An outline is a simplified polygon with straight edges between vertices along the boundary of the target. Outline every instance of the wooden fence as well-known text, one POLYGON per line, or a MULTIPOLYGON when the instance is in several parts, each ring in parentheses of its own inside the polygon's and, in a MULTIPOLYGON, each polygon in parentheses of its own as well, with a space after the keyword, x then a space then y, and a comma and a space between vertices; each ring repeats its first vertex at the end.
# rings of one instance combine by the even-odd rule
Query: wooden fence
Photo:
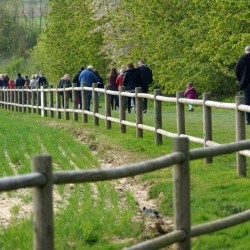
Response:
MULTIPOLYGON (((172 138, 177 137, 188 137, 190 141, 201 144, 205 147, 210 147, 215 145, 219 145, 219 143, 212 141, 212 108, 228 109, 235 110, 236 141, 246 140, 245 112, 250 112, 250 106, 244 105, 245 101, 244 96, 237 96, 234 103, 227 103, 211 101, 211 95, 207 93, 203 94, 203 99, 199 99, 193 100, 184 98, 184 91, 178 91, 175 97, 170 97, 162 96, 160 90, 156 89, 153 94, 149 94, 141 93, 141 88, 136 88, 134 93, 126 92, 122 86, 118 91, 111 91, 107 85, 104 89, 97 88, 97 83, 92 87, 87 87, 53 88, 53 86, 44 89, 43 87, 36 89, 16 89, 0 88, 0 104, 3 108, 19 112, 37 113, 42 116, 49 116, 54 118, 55 114, 57 119, 61 119, 63 114, 66 121, 70 119, 70 113, 72 113, 73 121, 78 121, 80 114, 84 123, 88 123, 88 116, 93 116, 93 124, 99 126, 99 119, 105 120, 105 127, 110 130, 113 122, 119 124, 121 133, 126 133, 126 127, 129 126, 136 128, 136 135, 139 139, 143 137, 143 131, 146 130, 155 133, 155 141, 156 145, 161 145, 163 136, 172 138), (185 134, 185 113, 184 104, 189 103, 202 106, 203 110, 203 138, 185 134), (177 129, 176 134, 163 129, 162 115, 162 103, 176 103, 176 115, 177 129), (154 107, 155 123, 153 127, 143 123, 142 103, 143 97, 154 101, 154 107), (126 97, 136 98, 136 122, 126 120, 126 97), (119 118, 112 117, 111 104, 110 99, 111 95, 119 96, 119 118), (87 92, 92 91, 93 101, 93 106, 92 111, 87 111, 87 92), (99 106, 98 95, 103 94, 105 109, 104 114, 99 113, 99 106), (79 109, 76 103, 78 92, 81 92, 82 100, 82 109, 79 109), (69 93, 72 93, 72 99, 73 107, 69 109, 69 93), (63 95, 64 101, 64 106, 61 105, 63 95)), ((244 150, 236 153, 237 174, 242 176, 246 176, 246 157, 250 157, 250 150, 244 150)), ((204 158, 205 163, 211 163, 213 159, 211 156, 204 158)))
POLYGON ((187 250, 191 249, 191 238, 196 237, 230 227, 250 220, 250 209, 240 213, 218 220, 191 227, 190 198, 190 161, 193 160, 206 157, 211 157, 247 149, 250 147, 250 140, 204 148, 200 148, 189 150, 189 138, 174 138, 174 148, 173 153, 159 158, 125 166, 109 169, 100 169, 52 172, 52 157, 47 155, 41 156, 34 156, 32 160, 33 173, 15 176, 0 178, 0 191, 6 191, 24 188, 33 187, 33 249, 38 250, 51 250, 55 248, 54 241, 53 186, 61 184, 78 183, 104 181, 133 176, 174 166, 173 176, 174 186, 174 231, 165 235, 149 240, 127 248, 127 250, 152 250, 159 249, 176 243, 176 249, 181 250, 187 250))

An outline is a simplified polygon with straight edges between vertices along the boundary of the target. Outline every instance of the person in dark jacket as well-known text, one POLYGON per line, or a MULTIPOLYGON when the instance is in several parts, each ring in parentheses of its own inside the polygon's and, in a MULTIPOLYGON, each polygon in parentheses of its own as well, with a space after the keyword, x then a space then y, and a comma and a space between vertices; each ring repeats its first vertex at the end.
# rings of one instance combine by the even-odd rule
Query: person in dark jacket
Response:
MULTIPOLYGON (((143 60, 139 60, 138 63, 138 69, 141 77, 142 85, 142 93, 148 93, 148 86, 153 82, 153 78, 152 71, 144 62, 143 60)), ((144 98, 143 101, 143 105, 142 110, 143 108, 143 113, 146 113, 147 111, 147 98, 144 98)))
MULTIPOLYGON (((108 83, 110 87, 110 90, 114 91, 118 91, 118 88, 116 84, 116 80, 118 76, 118 75, 117 71, 115 67, 113 67, 112 69, 111 67, 110 73, 108 77, 108 83)), ((111 106, 112 110, 115 109, 115 111, 118 107, 119 109, 118 96, 111 95, 111 106)))
MULTIPOLYGON (((250 105, 250 46, 246 46, 248 47, 245 47, 245 54, 240 57, 236 65, 236 77, 239 82, 239 89, 242 90, 243 90, 245 98, 246 104, 246 105, 250 105)), ((246 114, 247 125, 250 125, 250 114, 248 111, 246 114)))
POLYGON ((25 83, 25 79, 21 76, 21 73, 18 73, 17 77, 15 81, 15 84, 16 88, 22 88, 23 87, 25 83))
MULTIPOLYGON (((82 67, 81 65, 80 69, 75 75, 73 79, 73 83, 75 83, 77 87, 80 87, 80 82, 79 78, 81 73, 84 69, 83 65, 82 67)), ((80 104, 81 107, 81 91, 77 91, 77 104, 80 104)))
MULTIPOLYGON (((133 63, 128 63, 127 65, 127 69, 124 74, 123 81, 123 85, 125 86, 125 90, 131 92, 135 92, 135 88, 137 87, 141 87, 141 77, 139 73, 139 70, 135 68, 134 67, 133 63)), ((131 97, 128 97, 128 113, 131 113, 131 97)))

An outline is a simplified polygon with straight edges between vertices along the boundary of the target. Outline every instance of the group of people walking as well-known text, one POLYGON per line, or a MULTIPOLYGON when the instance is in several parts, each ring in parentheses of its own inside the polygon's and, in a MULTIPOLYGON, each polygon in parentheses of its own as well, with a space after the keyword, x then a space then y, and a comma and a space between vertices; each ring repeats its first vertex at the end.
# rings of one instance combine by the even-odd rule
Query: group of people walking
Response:
POLYGON ((3 74, 0 74, 0 87, 17 88, 22 88, 22 87, 26 88, 30 87, 35 88, 37 88, 41 86, 47 86, 48 83, 47 80, 42 72, 38 73, 40 74, 36 74, 32 75, 31 80, 28 75, 24 75, 26 76, 22 77, 21 73, 18 73, 16 79, 14 80, 9 78, 8 74, 7 73, 3 74))
MULTIPOLYGON (((126 68, 121 68, 118 72, 115 67, 112 67, 107 78, 107 83, 110 87, 110 90, 118 91, 120 86, 125 86, 125 91, 134 92, 136 87, 141 87, 143 93, 147 93, 149 85, 153 82, 152 70, 145 64, 143 60, 139 60, 137 69, 134 67, 133 63, 128 63, 126 68)), ((99 75, 98 71, 94 69, 92 65, 89 65, 86 69, 82 66, 78 72, 75 75, 73 79, 73 83, 75 83, 77 87, 83 87, 81 86, 92 87, 93 83, 97 83, 99 88, 104 88, 104 83, 103 78, 99 75)), ((59 80, 58 87, 62 88, 63 86, 72 87, 70 77, 67 73, 59 80), (64 78, 67 77, 67 79, 64 78)), ((115 95, 111 95, 111 109, 119 109, 119 97, 115 95)), ((88 90, 87 95, 87 110, 90 110, 91 101, 92 97, 92 92, 88 90)), ((129 113, 131 113, 131 99, 129 96, 127 99, 127 108, 129 113)), ((146 113, 147 111, 147 101, 146 97, 143 101, 143 112, 146 113)), ((78 95, 79 105, 82 109, 81 93, 79 90, 78 95)))

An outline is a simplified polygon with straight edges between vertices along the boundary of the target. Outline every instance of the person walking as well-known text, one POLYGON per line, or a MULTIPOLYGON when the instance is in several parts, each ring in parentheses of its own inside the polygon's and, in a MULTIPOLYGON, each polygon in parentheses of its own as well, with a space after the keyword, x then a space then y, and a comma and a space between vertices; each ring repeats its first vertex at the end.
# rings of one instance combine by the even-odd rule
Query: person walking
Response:
POLYGON ((25 84, 25 80, 21 75, 21 73, 18 73, 17 78, 15 80, 15 87, 18 88, 22 88, 25 84))
MULTIPOLYGON (((81 73, 84 69, 84 68, 85 67, 81 66, 79 71, 77 72, 73 78, 73 83, 76 84, 76 87, 80 87, 80 82, 79 77, 81 73)), ((78 105, 80 105, 81 95, 81 91, 79 91, 81 90, 77 91, 77 99, 76 101, 78 105)))
MULTIPOLYGON (((137 68, 134 68, 134 67, 133 63, 128 63, 127 65, 127 69, 124 74, 123 81, 123 85, 125 86, 125 90, 129 92, 135 92, 135 88, 141 86, 141 77, 137 68)), ((131 97, 128 97, 128 113, 131 113, 131 97)))
MULTIPOLYGON (((63 87, 67 88, 72 87, 70 76, 69 74, 65 74, 59 81, 58 86, 58 88, 65 88, 63 87)), ((62 97, 62 104, 64 108, 64 92, 62 92, 64 91, 60 92, 60 94, 62 97)), ((72 92, 70 91, 68 95, 68 99, 69 97, 72 101, 72 92)), ((67 108, 66 106, 65 108, 67 108)))
MULTIPOLYGON (((108 81, 110 88, 110 90, 114 91, 118 91, 118 88, 116 84, 116 80, 118 76, 118 74, 116 68, 112 67, 114 68, 111 68, 110 73, 108 77, 108 81)), ((111 95, 111 106, 112 110, 115 109, 115 111, 118 107, 119 108, 118 100, 118 96, 111 95)))
MULTIPOLYGON (((139 60, 138 63, 138 69, 141 77, 142 85, 142 93, 148 93, 148 88, 150 83, 151 84, 153 81, 153 77, 152 70, 145 64, 143 60, 139 60)), ((146 113, 147 111, 147 98, 144 98, 143 101, 142 105, 143 113, 146 113)))
MULTIPOLYGON (((92 87, 93 85, 93 83, 97 83, 100 82, 100 78, 93 72, 93 66, 91 65, 90 64, 87 68, 82 71, 79 77, 81 87, 84 86, 88 87, 92 87)), ((88 91, 87 94, 87 110, 90 111, 90 107, 92 96, 92 91, 88 91)), ((80 107, 82 110, 82 100, 80 103, 80 107)))
MULTIPOLYGON (((198 98, 198 94, 196 90, 191 82, 190 82, 186 85, 186 89, 184 93, 184 97, 188 98, 189 99, 196 99, 198 98)), ((188 104, 189 106, 189 112, 193 112, 194 110, 193 106, 192 104, 188 104)))
MULTIPOLYGON (((240 57, 237 62, 236 67, 236 72, 235 70, 236 76, 236 77, 239 83, 238 84, 240 90, 243 90, 246 105, 250 105, 250 46, 246 46, 245 49, 245 54, 241 56, 240 57)), ((247 125, 250 125, 250 113, 248 112, 246 112, 246 119, 247 125)))

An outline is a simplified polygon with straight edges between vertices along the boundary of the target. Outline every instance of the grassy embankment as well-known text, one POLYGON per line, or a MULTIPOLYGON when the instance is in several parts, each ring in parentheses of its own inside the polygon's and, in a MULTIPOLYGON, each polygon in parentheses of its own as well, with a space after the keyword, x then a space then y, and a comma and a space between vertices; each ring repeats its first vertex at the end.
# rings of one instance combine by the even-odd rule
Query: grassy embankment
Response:
MULTIPOLYGON (((127 128, 127 134, 120 134, 118 124, 112 124, 112 130, 106 130, 104 122, 100 120, 100 127, 92 127, 92 119, 86 124, 57 121, 66 128, 64 130, 48 125, 43 121, 50 121, 50 118, 41 118, 36 115, 19 114, 1 110, 1 129, 0 133, 1 143, 0 157, 1 167, 1 176, 10 175, 14 173, 9 163, 6 159, 6 151, 18 174, 30 172, 30 157, 35 154, 49 153, 53 158, 53 169, 93 168, 98 166, 97 159, 90 154, 88 146, 83 145, 72 137, 79 129, 85 131, 89 142, 89 147, 115 148, 117 154, 127 151, 134 154, 135 158, 142 159, 154 158, 172 151, 172 139, 163 138, 163 146, 154 146, 154 134, 146 131, 143 139, 135 139, 135 128, 127 128)), ((63 205, 58 209, 55 221, 55 244, 57 249, 119 249, 127 244, 116 239, 131 238, 139 239, 142 228, 140 223, 131 223, 136 207, 132 194, 126 193, 128 208, 120 210, 119 203, 119 196, 109 182, 104 183, 76 185, 70 192, 67 186, 60 186, 55 189, 61 198, 59 202, 63 205)), ((191 162, 191 203, 192 225, 206 222, 249 209, 250 200, 249 193, 250 185, 248 173, 246 178, 236 176, 235 154, 214 158, 213 164, 204 165, 202 159, 191 162)), ((249 236, 250 222, 235 227, 205 236, 193 240, 193 249, 200 249, 204 250, 213 249, 231 249, 242 250, 250 246, 249 236)), ((142 181, 149 180, 152 184, 149 196, 155 199, 162 192, 164 197, 158 209, 162 214, 173 215, 173 197, 172 168, 142 175, 142 181)), ((27 219, 17 223, 13 220, 11 224, 6 230, 1 230, 0 249, 32 249, 32 221, 27 219)), ((235 140, 234 122, 235 116, 234 111, 224 110, 213 110, 213 140, 220 143, 231 142, 235 140)), ((200 107, 196 107, 193 113, 186 112, 186 134, 202 137, 202 113, 200 107)), ((165 104, 163 108, 164 115, 163 119, 164 129, 176 133, 175 106, 165 104)), ((153 124, 154 119, 151 107, 144 117, 145 124, 153 124)), ((26 195, 22 198, 27 202, 31 202, 31 194, 26 195)), ((22 208, 17 207, 12 211, 14 219, 17 210, 22 208)), ((134 120, 134 114, 130 114, 127 119, 134 120)), ((250 136, 250 128, 247 127, 247 138, 250 136)), ((202 146, 191 143, 192 148, 202 146)), ((14 192, 10 192, 8 196, 14 196, 14 192)), ((119 113, 115 110, 114 116, 119 113)))

